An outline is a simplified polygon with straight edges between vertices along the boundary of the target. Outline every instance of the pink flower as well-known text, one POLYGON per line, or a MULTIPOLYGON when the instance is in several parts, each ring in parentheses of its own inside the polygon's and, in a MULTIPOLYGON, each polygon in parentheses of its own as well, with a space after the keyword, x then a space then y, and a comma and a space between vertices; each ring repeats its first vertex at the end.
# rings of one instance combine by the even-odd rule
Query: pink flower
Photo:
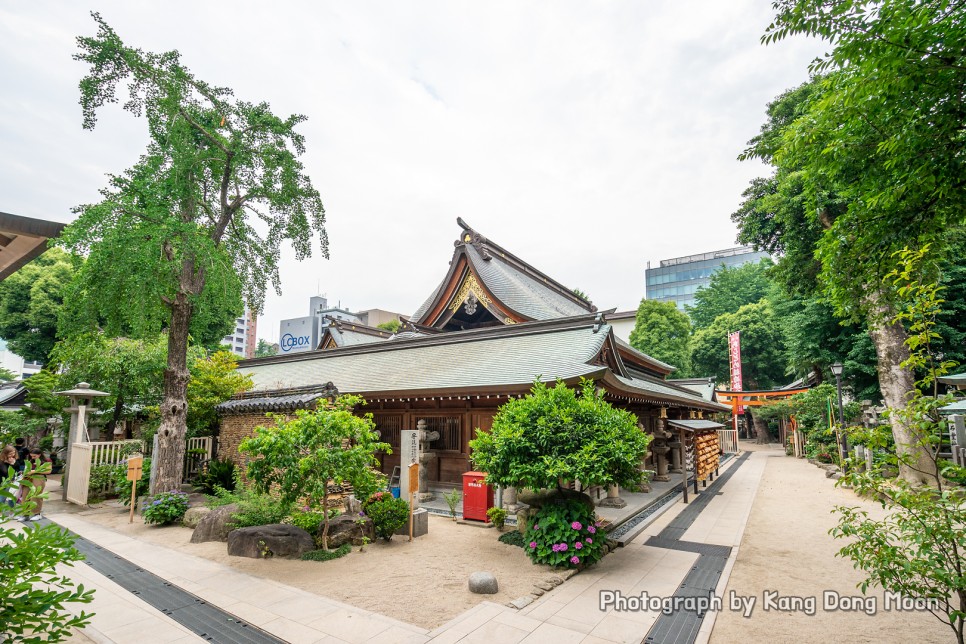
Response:
POLYGON ((595 534, 596 532, 596 528, 593 526, 589 526, 588 528, 588 532, 591 534, 595 534))
POLYGON ((538 524, 534 524, 533 528, 534 530, 538 530, 539 529, 539 525, 538 524))
POLYGON ((576 521, 574 521, 571 525, 572 529, 577 530, 581 530, 582 528, 582 524, 576 521))
POLYGON ((571 556, 570 562, 573 564, 577 564, 579 563, 579 559, 577 556, 573 556, 572 558, 571 556))
POLYGON ((593 542, 594 541, 590 538, 588 538, 584 541, 588 544, 592 544, 593 542))
POLYGON ((537 545, 538 544, 534 541, 530 542, 529 546, 531 549, 535 549, 537 545))
POLYGON ((560 546, 560 551, 567 551, 568 549, 568 545, 565 543, 561 543, 560 546))
POLYGON ((578 541, 574 544, 575 549, 582 549, 583 545, 582 543, 578 541))

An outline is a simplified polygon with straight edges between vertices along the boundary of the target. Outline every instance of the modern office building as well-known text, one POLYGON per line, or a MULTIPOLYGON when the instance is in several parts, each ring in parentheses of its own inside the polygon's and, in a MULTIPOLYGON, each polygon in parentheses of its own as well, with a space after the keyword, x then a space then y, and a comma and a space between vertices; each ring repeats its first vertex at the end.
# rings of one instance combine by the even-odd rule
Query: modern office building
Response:
POLYGON ((339 306, 329 308, 326 296, 312 296, 310 300, 310 314, 305 317, 284 320, 280 321, 279 340, 279 356, 310 351, 318 349, 325 329, 334 320, 374 327, 379 324, 406 316, 381 309, 372 309, 356 312, 352 312, 339 306))
POLYGON ((694 304, 694 297, 698 288, 709 284, 711 275, 723 266, 734 267, 751 262, 756 263, 770 255, 747 247, 737 247, 727 249, 664 260, 660 260, 660 266, 652 269, 649 261, 645 272, 646 290, 645 298, 653 300, 674 302, 681 311, 685 306, 694 304))
POLYGON ((233 333, 227 336, 223 339, 222 344, 227 346, 231 352, 242 358, 253 358, 255 353, 257 342, 256 334, 257 328, 257 318, 247 306, 241 317, 236 318, 236 326, 233 333))
POLYGON ((39 372, 42 368, 43 364, 32 361, 28 361, 11 351, 4 340, 0 338, 0 367, 8 370, 18 379, 26 378, 39 372))

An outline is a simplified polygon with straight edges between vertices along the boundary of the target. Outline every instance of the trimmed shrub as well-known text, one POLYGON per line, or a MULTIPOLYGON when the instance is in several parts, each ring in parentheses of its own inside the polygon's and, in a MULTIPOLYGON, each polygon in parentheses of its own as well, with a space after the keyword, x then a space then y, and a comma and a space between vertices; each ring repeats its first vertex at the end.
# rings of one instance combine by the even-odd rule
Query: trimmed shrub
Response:
POLYGON ((387 541, 391 540, 393 533, 405 525, 409 517, 409 506, 407 502, 393 497, 390 492, 377 492, 363 503, 363 512, 372 519, 376 535, 387 541))
POLYGON ((231 528, 238 528, 282 523, 290 514, 292 506, 289 502, 284 504, 278 496, 271 494, 260 494, 247 489, 238 499, 239 510, 231 516, 231 528))
POLYGON ((580 566, 589 566, 603 557, 606 535, 598 530, 599 524, 592 510, 584 503, 571 499, 560 499, 547 504, 537 512, 524 536, 525 548, 533 563, 550 565, 554 567, 573 568, 580 566))
POLYGON ((503 534, 497 539, 501 542, 508 545, 524 548, 527 543, 523 534, 522 534, 517 530, 513 530, 503 534))
POLYGON ((144 510, 143 515, 145 523, 165 525, 181 521, 188 508, 188 495, 178 490, 157 495, 144 510))
POLYGON ((326 561, 343 557, 351 552, 351 544, 345 544, 334 550, 324 550, 324 549, 308 551, 301 556, 301 560, 322 561, 326 561))

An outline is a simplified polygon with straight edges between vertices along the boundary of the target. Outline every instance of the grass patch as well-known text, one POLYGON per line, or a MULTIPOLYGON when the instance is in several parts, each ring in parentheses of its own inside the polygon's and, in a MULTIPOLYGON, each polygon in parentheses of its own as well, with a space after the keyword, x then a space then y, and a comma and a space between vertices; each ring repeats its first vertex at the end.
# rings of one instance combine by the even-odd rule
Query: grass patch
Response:
POLYGON ((525 545, 524 535, 517 530, 513 530, 502 534, 499 538, 499 541, 506 544, 516 546, 523 548, 525 545))
POLYGON ((347 543, 334 550, 326 550, 322 549, 309 551, 300 556, 302 560, 313 561, 326 561, 342 557, 350 553, 352 548, 350 544, 347 543))

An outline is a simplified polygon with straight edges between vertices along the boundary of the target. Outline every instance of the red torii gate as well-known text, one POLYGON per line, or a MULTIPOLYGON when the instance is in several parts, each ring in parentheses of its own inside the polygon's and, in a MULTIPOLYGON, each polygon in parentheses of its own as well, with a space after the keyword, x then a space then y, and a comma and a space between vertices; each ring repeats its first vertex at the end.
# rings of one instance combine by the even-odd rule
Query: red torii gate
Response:
MULTIPOLYGON (((715 391, 715 397, 719 403, 731 405, 735 432, 737 432, 737 421, 739 413, 739 409, 745 407, 762 406, 775 401, 783 400, 797 394, 808 392, 808 387, 793 389, 746 391, 719 390, 715 391)), ((782 436, 782 444, 785 445, 787 438, 787 434, 783 423, 781 428, 782 436)), ((791 429, 794 433, 797 428, 796 420, 792 416, 790 420, 791 429)), ((795 455, 799 456, 800 447, 799 441, 795 439, 795 455)))

